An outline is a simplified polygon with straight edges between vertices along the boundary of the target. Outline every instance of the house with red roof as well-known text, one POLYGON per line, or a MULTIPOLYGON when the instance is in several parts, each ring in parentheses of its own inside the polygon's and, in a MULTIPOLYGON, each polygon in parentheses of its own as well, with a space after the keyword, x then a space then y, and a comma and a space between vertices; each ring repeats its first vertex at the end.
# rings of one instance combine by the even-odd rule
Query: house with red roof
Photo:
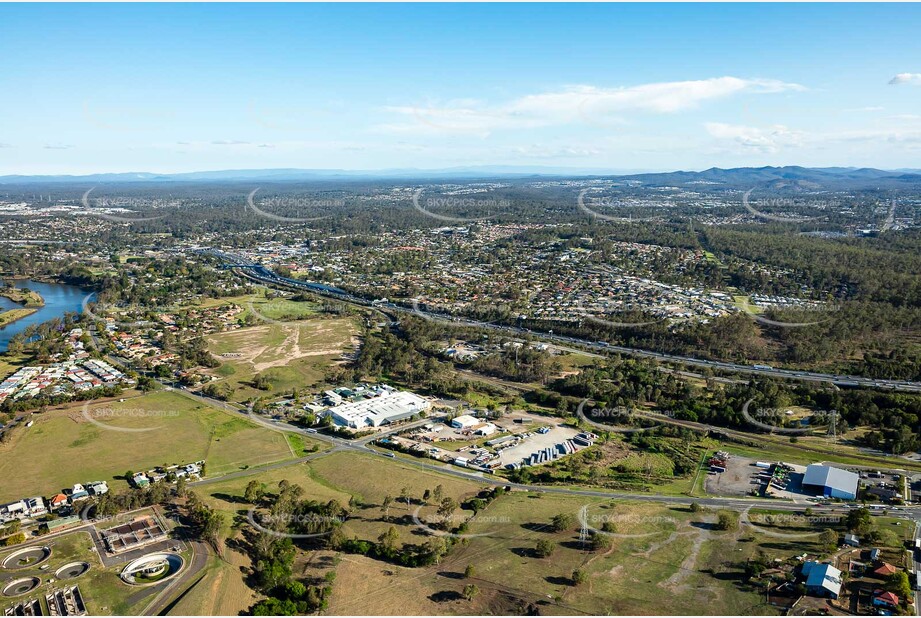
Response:
POLYGON ((872 601, 873 606, 880 607, 885 607, 894 609, 899 606, 899 597, 892 592, 880 590, 876 590, 874 593, 874 597, 872 601))
POLYGON ((876 575, 880 577, 887 577, 899 571, 898 569, 892 565, 884 562, 881 566, 878 567, 872 572, 876 575))

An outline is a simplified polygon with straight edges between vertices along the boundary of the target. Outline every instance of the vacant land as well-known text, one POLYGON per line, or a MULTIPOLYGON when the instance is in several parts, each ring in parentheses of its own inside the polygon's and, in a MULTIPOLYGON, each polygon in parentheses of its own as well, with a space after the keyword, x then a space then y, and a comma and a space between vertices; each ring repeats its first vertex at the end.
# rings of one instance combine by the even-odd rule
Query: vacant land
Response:
POLYGON ((258 396, 277 396, 296 388, 312 388, 321 384, 329 367, 358 346, 356 322, 352 319, 340 318, 266 324, 213 335, 207 338, 210 351, 224 364, 215 373, 234 389, 232 400, 241 401, 258 396), (257 375, 266 379, 265 390, 255 388, 253 382, 257 375))
POLYGON ((241 501, 248 482, 255 480, 265 487, 267 492, 277 492, 279 482, 284 480, 303 487, 305 498, 326 501, 334 499, 348 505, 350 494, 331 487, 316 477, 315 471, 307 464, 297 464, 286 467, 257 473, 241 477, 199 486, 193 485, 192 489, 210 506, 226 514, 226 533, 231 533, 230 524, 238 517, 245 516, 252 505, 241 501))
MULTIPOLYGON (((836 523, 754 509, 728 530, 716 529, 717 511, 694 512, 683 506, 545 494, 535 491, 516 491, 499 497, 478 513, 458 510, 457 514, 469 520, 468 538, 457 544, 437 566, 410 569, 367 557, 321 549, 301 548, 294 577, 310 581, 334 570, 336 575, 328 613, 335 615, 376 613, 386 615, 503 614, 646 614, 650 613, 776 615, 779 611, 767 604, 758 589, 745 583, 744 567, 753 558, 789 560, 799 554, 822 555, 819 534, 824 528, 842 529, 836 523), (604 529, 610 537, 607 546, 593 549, 579 538, 583 522, 588 533, 604 529), (552 556, 540 557, 535 550, 540 540, 553 544, 552 556), (549 524, 558 514, 568 514, 571 520, 559 531, 549 524), (471 600, 464 599, 463 588, 474 583, 481 592, 471 600), (585 573, 585 581, 577 586, 571 577, 576 569, 585 573), (472 576, 462 575, 472 565, 472 576)), ((440 485, 442 494, 461 502, 483 489, 486 485, 414 468, 403 462, 349 452, 336 452, 308 463, 193 487, 210 504, 227 514, 226 532, 234 537, 251 506, 241 499, 247 483, 255 478, 273 493, 282 479, 302 486, 305 500, 352 502, 350 519, 343 525, 347 536, 374 541, 392 525, 398 531, 398 543, 422 544, 431 534, 413 521, 412 514, 419 510, 423 522, 435 509, 432 499, 420 507, 423 493, 440 485), (405 492, 411 504, 399 498, 405 492)), ((243 580, 249 559, 230 545, 225 556, 234 567, 215 565, 175 610, 193 614, 217 610, 232 614, 249 607, 256 598, 243 580)), ((890 518, 874 518, 881 545, 898 547, 912 532, 910 523, 890 518)))
POLYGON ((106 480, 117 490, 127 486, 120 478, 127 470, 146 470, 159 465, 205 459, 209 476, 294 457, 284 435, 196 402, 175 392, 157 392, 112 403, 98 404, 73 404, 67 408, 34 415, 34 426, 15 433, 10 441, 0 446, 0 502, 33 495, 49 495, 79 482, 106 480), (29 474, 20 474, 24 460, 29 462, 29 474))
POLYGON ((267 289, 260 289, 257 293, 232 297, 210 298, 204 299, 198 306, 204 308, 233 304, 243 307, 245 311, 242 316, 252 315, 254 319, 258 321, 267 318, 271 320, 286 320, 305 319, 317 315, 319 308, 317 302, 301 301, 295 301, 282 297, 274 297, 274 292, 269 292, 270 297, 266 297, 267 289))
POLYGON ((484 485, 470 481, 423 470, 396 460, 385 460, 379 457, 345 452, 335 453, 311 463, 312 468, 316 474, 316 478, 337 489, 348 493, 365 502, 380 502, 388 495, 395 498, 399 497, 404 488, 415 498, 420 498, 425 489, 434 489, 438 484, 442 486, 444 495, 458 497, 475 492, 484 485))
POLYGON ((241 609, 248 608, 257 601, 258 595, 244 583, 241 569, 250 567, 248 558, 234 550, 227 549, 221 559, 211 555, 200 577, 194 581, 193 585, 179 597, 169 609, 168 615, 177 616, 199 615, 204 616, 222 616, 237 615, 241 609))
MULTIPOLYGON (((515 492, 496 500, 470 524, 470 534, 478 535, 453 550, 438 566, 422 569, 403 569, 360 557, 345 555, 339 565, 330 612, 334 614, 364 613, 370 607, 380 614, 464 614, 523 613, 536 610, 543 614, 642 614, 659 613, 698 614, 776 614, 759 593, 747 588, 742 581, 742 564, 762 548, 772 556, 789 557, 795 548, 769 537, 760 538, 746 529, 724 532, 714 530, 715 513, 690 513, 687 508, 648 504, 636 504, 543 495, 533 492, 515 492), (614 525, 610 548, 593 551, 579 541, 579 511, 586 506, 585 522, 598 529, 606 520, 614 525), (559 513, 571 514, 574 523, 561 532, 552 531, 548 522, 559 513), (533 551, 540 540, 552 542, 555 549, 549 558, 540 558, 533 551), (470 602, 461 593, 467 583, 474 583, 481 593, 470 602), (578 569, 586 572, 586 582, 575 587, 571 573, 578 569), (474 568, 472 578, 462 577, 468 564, 474 568), (740 542, 743 534, 754 538, 749 542, 740 542)), ((795 544, 801 550, 809 550, 808 543, 795 544)))
MULTIPOLYGON (((278 492, 278 482, 285 480, 304 489, 303 498, 321 501, 336 500, 345 506, 354 498, 352 516, 343 528, 347 534, 372 541, 393 524, 398 528, 401 543, 421 543, 425 538, 424 532, 406 520, 417 507, 417 503, 409 505, 399 499, 404 487, 417 500, 426 489, 433 490, 441 484, 444 496, 460 500, 482 488, 478 484, 419 470, 400 462, 351 453, 335 453, 308 464, 299 464, 233 479, 191 487, 209 505, 225 514, 225 534, 232 538, 240 533, 235 525, 244 522, 251 505, 242 500, 246 485, 255 479, 270 493, 278 492), (391 496, 395 501, 386 511, 387 521, 382 504, 386 496, 391 496)), ((253 604, 256 595, 244 582, 245 569, 249 568, 249 558, 230 543, 223 556, 234 567, 230 569, 226 563, 210 565, 204 577, 175 607, 171 614, 205 615, 214 612, 233 615, 253 604)), ((329 569, 328 563, 333 551, 304 551, 298 561, 298 572, 305 576, 320 574, 329 569)), ((359 556, 340 555, 342 563, 367 560, 359 556)), ((380 570, 391 566, 372 560, 368 560, 380 570)), ((364 613, 373 613, 371 607, 364 613)))

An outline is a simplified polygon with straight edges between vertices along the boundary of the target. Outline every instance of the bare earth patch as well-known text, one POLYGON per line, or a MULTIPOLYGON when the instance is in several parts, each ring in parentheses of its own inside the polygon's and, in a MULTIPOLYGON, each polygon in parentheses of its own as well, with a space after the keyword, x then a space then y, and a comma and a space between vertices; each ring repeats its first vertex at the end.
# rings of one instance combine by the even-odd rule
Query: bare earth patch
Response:
POLYGON ((262 325, 214 335, 209 338, 213 344, 230 351, 236 363, 246 363, 252 366, 254 372, 259 373, 271 368, 284 366, 300 358, 338 355, 347 347, 353 344, 353 338, 348 329, 344 329, 339 321, 331 320, 312 320, 296 322, 262 325))

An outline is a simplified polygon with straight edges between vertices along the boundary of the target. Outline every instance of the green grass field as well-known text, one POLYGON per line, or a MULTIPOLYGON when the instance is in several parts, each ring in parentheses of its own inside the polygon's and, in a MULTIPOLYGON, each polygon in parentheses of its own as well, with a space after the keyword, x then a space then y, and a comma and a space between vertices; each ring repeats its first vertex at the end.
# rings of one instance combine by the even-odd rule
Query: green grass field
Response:
POLYGON ((31 308, 21 308, 17 309, 13 309, 0 313, 0 327, 5 326, 25 317, 26 317, 37 311, 37 309, 31 308))
POLYGON ((0 380, 4 379, 8 376, 27 364, 29 357, 24 354, 16 354, 16 355, 6 352, 0 355, 0 380))
POLYGON ((760 460, 778 461, 779 460, 793 463, 808 464, 824 461, 831 464, 877 466, 881 469, 896 469, 921 470, 921 462, 899 457, 884 457, 861 453, 853 446, 840 441, 836 444, 827 438, 821 437, 800 438, 797 443, 790 443, 789 439, 781 437, 753 434, 751 439, 763 442, 763 447, 753 447, 727 441, 717 447, 730 453, 760 460))
POLYGON ((293 454, 284 435, 196 402, 178 393, 162 391, 128 399, 121 403, 89 405, 86 409, 92 423, 83 414, 83 404, 76 404, 63 411, 53 411, 34 416, 35 426, 15 433, 11 442, 0 446, 0 502, 35 495, 49 495, 78 482, 106 479, 116 489, 125 488, 125 481, 114 479, 128 471, 146 470, 159 465, 205 459, 209 477, 244 468, 292 458, 293 454), (19 474, 24 461, 29 462, 29 474, 19 474))
POLYGON ((256 602, 258 595, 244 583, 240 568, 249 564, 242 555, 232 550, 226 550, 224 560, 211 555, 200 577, 193 581, 192 586, 177 599, 167 615, 176 616, 211 616, 234 615, 256 602))
POLYGON ((310 302, 294 301, 283 298, 266 298, 266 291, 263 287, 257 293, 232 297, 210 298, 203 300, 198 306, 207 308, 230 304, 236 304, 246 309, 241 317, 251 314, 258 321, 262 316, 274 320, 285 320, 304 319, 315 316, 318 312, 318 303, 310 302))

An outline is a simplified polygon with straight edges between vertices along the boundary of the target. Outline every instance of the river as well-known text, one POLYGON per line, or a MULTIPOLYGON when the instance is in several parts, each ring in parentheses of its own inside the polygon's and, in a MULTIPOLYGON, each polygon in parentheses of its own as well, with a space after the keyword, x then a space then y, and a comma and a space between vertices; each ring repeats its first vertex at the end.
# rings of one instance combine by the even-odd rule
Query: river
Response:
MULTIPOLYGON (((15 280, 14 285, 18 288, 27 288, 38 292, 44 300, 44 306, 34 313, 26 317, 0 328, 0 353, 6 352, 10 339, 31 325, 39 324, 57 317, 63 317, 66 312, 81 312, 84 298, 92 291, 70 285, 51 283, 45 283, 28 280, 15 280)), ((23 308, 21 304, 15 303, 4 297, 0 297, 0 311, 18 308, 23 308)))

